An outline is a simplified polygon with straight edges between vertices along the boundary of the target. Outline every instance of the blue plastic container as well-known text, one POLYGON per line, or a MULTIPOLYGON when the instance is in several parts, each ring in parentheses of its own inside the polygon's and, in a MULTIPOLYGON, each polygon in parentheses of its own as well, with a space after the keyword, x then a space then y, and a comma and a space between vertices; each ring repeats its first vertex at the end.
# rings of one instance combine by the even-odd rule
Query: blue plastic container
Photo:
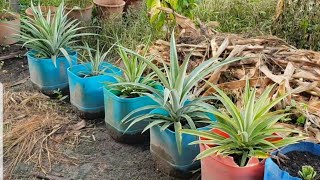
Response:
MULTIPOLYGON (((269 157, 266 161, 265 165, 264 180, 301 180, 301 178, 291 176, 288 172, 281 170, 277 164, 273 162, 274 161, 270 158, 269 157)), ((301 142, 299 143, 290 145, 283 148, 279 150, 272 153, 273 154, 277 154, 275 153, 279 152, 284 155, 292 151, 302 151, 309 152, 316 155, 320 156, 320 144, 317 144, 309 142, 301 142)))
POLYGON ((88 113, 98 113, 104 111, 104 106, 103 89, 104 83, 109 82, 109 83, 116 82, 116 80, 113 76, 117 75, 117 76, 121 75, 121 70, 111 64, 105 62, 101 64, 100 69, 105 69, 106 74, 98 75, 100 76, 80 77, 84 74, 89 74, 92 68, 91 64, 89 63, 73 66, 68 68, 69 85, 70 95, 70 100, 71 104, 78 108, 80 111, 88 113))
MULTIPOLYGON (((44 59, 36 58, 35 55, 35 51, 29 51, 27 54, 28 63, 30 75, 30 78, 33 83, 42 90, 45 91, 51 91, 55 90, 68 88, 68 82, 67 69, 71 66, 65 57, 58 57, 56 61, 56 67, 53 63, 52 59, 44 59)), ((72 65, 76 65, 77 63, 77 52, 74 51, 69 53, 70 57, 72 61, 72 65)))
MULTIPOLYGON (((121 123, 121 120, 132 111, 145 106, 158 104, 148 96, 144 96, 133 98, 126 98, 117 96, 117 95, 109 90, 105 87, 103 88, 104 94, 105 116, 105 121, 108 129, 108 133, 116 140, 121 142, 132 143, 136 143, 131 141, 130 136, 134 137, 135 136, 140 136, 142 131, 149 122, 141 122, 134 125, 128 130, 126 130, 130 123, 125 124, 121 123)), ((137 113, 132 117, 144 114, 148 114, 151 110, 147 110, 137 113)), ((138 139, 132 138, 132 141, 140 141, 138 137, 138 139)), ((159 90, 161 89, 159 86, 159 90)))
MULTIPOLYGON (((176 133, 167 128, 163 131, 160 130, 160 126, 155 126, 150 129, 150 150, 152 154, 155 158, 157 162, 161 161, 157 168, 163 168, 162 171, 166 171, 172 176, 177 176, 185 174, 190 174, 190 171, 197 170, 200 166, 200 161, 194 161, 195 157, 200 153, 199 145, 188 145, 192 142, 198 140, 198 137, 186 134, 182 134, 182 152, 183 153, 179 154, 176 141, 175 135, 176 133), (165 164, 168 167, 164 167, 165 164)), ((155 114, 168 115, 167 111, 157 109, 150 112, 150 113, 155 114)), ((211 114, 206 114, 212 121, 216 121, 215 117, 211 114)), ((205 126, 207 127, 198 128, 198 130, 210 130, 210 126, 205 126)))

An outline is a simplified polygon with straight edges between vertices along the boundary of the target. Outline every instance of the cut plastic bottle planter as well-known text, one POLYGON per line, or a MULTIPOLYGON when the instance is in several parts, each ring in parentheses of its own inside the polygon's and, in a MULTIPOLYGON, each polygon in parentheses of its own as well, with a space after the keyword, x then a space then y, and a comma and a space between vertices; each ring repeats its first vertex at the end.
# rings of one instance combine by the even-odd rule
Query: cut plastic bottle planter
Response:
MULTIPOLYGON (((196 170, 200 168, 200 161, 194 161, 195 157, 200 153, 199 145, 189 145, 189 143, 196 141, 198 137, 191 135, 186 134, 182 134, 182 150, 181 154, 179 154, 175 136, 176 133, 168 128, 161 132, 160 126, 155 126, 150 129, 150 150, 154 160, 155 160, 157 168, 164 173, 174 177, 188 177, 192 175, 192 171, 196 170)), ((156 109, 150 112, 150 114, 155 114, 168 115, 168 113, 163 110, 156 109)), ((208 130, 211 128, 207 125, 206 127, 198 128, 198 130, 208 130)), ((212 115, 207 115, 212 121, 216 121, 215 117, 212 115)))
MULTIPOLYGON (((119 97, 116 92, 112 92, 105 87, 104 90, 105 115, 105 120, 108 130, 108 132, 112 138, 119 142, 129 143, 131 144, 138 143, 144 141, 148 137, 148 133, 140 134, 143 130, 148 124, 148 122, 140 122, 134 125, 128 130, 126 130, 130 123, 125 124, 121 123, 122 119, 131 112, 139 108, 150 105, 156 105, 156 102, 147 96, 143 96, 134 98, 129 98, 119 97)), ((135 114, 131 117, 138 116, 144 114, 148 114, 151 110, 146 110, 135 114)), ((163 88, 159 87, 159 90, 163 88)))
POLYGON ((103 63, 100 68, 101 70, 105 69, 103 74, 95 76, 91 76, 85 77, 83 76, 91 73, 92 67, 90 63, 78 65, 68 68, 69 85, 70 93, 70 100, 71 104, 77 108, 81 112, 86 114, 86 117, 92 116, 96 118, 104 115, 104 104, 103 91, 103 87, 105 83, 111 83, 116 82, 116 79, 112 76, 121 75, 121 70, 118 68, 108 63, 103 63))
MULTIPOLYGON (((265 165, 264 180, 303 180, 299 177, 295 177, 291 176, 288 172, 281 170, 279 166, 270 158, 269 157, 266 161, 265 165)), ((279 152, 284 155, 285 155, 290 152, 295 151, 300 151, 309 152, 315 155, 320 156, 320 144, 317 144, 309 142, 301 142, 299 143, 290 145, 283 148, 273 153, 275 155, 278 151, 279 152)), ((316 172, 319 173, 320 173, 320 172, 316 172)))
MULTIPOLYGON (((58 57, 56 60, 56 67, 53 63, 52 59, 38 58, 36 56, 35 51, 29 51, 27 54, 28 63, 30 75, 30 78, 33 84, 35 84, 39 89, 45 93, 47 93, 51 94, 53 91, 58 90, 68 90, 68 83, 67 68, 71 67, 69 63, 65 57, 58 57)), ((77 52, 70 52, 69 55, 71 59, 72 63, 72 65, 76 65, 77 61, 77 56, 78 58, 77 52)))

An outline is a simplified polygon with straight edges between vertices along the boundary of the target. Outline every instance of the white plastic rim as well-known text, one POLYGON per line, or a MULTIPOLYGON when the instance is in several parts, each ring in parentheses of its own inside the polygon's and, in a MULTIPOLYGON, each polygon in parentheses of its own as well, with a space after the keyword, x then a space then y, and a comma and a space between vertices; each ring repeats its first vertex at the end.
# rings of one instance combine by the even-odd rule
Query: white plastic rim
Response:
POLYGON ((3 85, 0 81, 0 132, 1 130, 0 135, 0 157, 1 155, 0 160, 0 179, 3 179, 3 169, 4 171, 3 164, 3 114, 4 110, 3 101, 4 103, 3 97, 4 99, 3 90, 3 85))

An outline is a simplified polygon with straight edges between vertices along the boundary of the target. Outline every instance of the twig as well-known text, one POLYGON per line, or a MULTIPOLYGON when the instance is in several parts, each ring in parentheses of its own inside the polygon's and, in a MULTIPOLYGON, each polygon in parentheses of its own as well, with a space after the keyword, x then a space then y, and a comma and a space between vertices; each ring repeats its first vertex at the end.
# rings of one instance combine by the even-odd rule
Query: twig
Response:
POLYGON ((48 180, 66 180, 66 178, 64 178, 57 176, 46 174, 38 172, 35 172, 31 173, 31 175, 36 177, 36 178, 48 180))

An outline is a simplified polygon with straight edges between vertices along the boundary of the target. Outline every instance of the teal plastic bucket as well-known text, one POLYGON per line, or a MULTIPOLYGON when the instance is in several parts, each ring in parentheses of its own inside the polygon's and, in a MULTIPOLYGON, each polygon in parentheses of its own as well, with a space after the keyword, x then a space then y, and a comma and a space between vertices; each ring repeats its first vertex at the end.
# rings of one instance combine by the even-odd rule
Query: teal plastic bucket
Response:
POLYGON ((83 64, 74 66, 68 68, 68 73, 70 96, 70 100, 71 104, 75 106, 79 110, 83 112, 90 113, 98 113, 104 111, 104 106, 103 89, 104 83, 113 83, 117 80, 112 76, 117 76, 121 75, 121 70, 111 64, 105 62, 101 64, 100 69, 104 70, 105 74, 97 75, 99 76, 81 77, 85 74, 90 74, 92 67, 90 63, 83 64))
MULTIPOLYGON (((133 98, 126 98, 120 97, 116 95, 105 87, 103 89, 104 93, 105 115, 105 121, 108 127, 109 126, 110 126, 120 134, 134 135, 139 134, 140 134, 148 123, 149 122, 144 122, 138 123, 134 125, 128 130, 126 132, 126 130, 129 125, 130 124, 125 124, 121 123, 121 120, 127 115, 131 112, 139 108, 150 105, 156 105, 157 103, 149 97, 148 96, 144 96, 133 98)), ((133 116, 132 117, 144 114, 148 114, 151 110, 146 110, 141 112, 137 113, 133 116)))
MULTIPOLYGON (((41 90, 46 91, 53 91, 55 90, 68 88, 68 82, 67 69, 71 66, 65 57, 58 57, 56 61, 56 67, 53 63, 52 59, 44 59, 38 58, 35 56, 36 52, 34 51, 28 51, 27 54, 28 63, 31 81, 41 90)), ((72 61, 72 65, 76 65, 77 63, 77 52, 74 51, 69 53, 70 57, 72 61)))
MULTIPOLYGON (((168 167, 159 167, 164 169, 168 173, 172 176, 176 176, 177 177, 186 175, 191 173, 191 171, 196 170, 200 167, 200 161, 194 161, 196 156, 200 153, 200 149, 199 145, 188 145, 192 142, 198 140, 198 137, 191 135, 186 134, 182 134, 182 150, 181 154, 179 154, 175 136, 176 133, 168 128, 163 131, 160 130, 160 126, 155 126, 150 129, 150 150, 153 156, 155 157, 156 161, 161 161, 161 166, 166 165, 168 167)), ((150 112, 151 114, 155 114, 168 115, 167 111, 157 109, 150 112)), ((217 121, 214 115, 205 113, 213 121, 217 121)), ((210 130, 210 126, 205 126, 207 127, 198 128, 198 130, 210 130)))
MULTIPOLYGON (((270 158, 269 157, 266 161, 265 165, 264 180, 303 180, 299 177, 295 177, 291 176, 288 172, 281 170, 279 166, 270 158)), ((300 143, 289 145, 279 150, 271 153, 275 155, 279 152, 284 155, 285 155, 290 152, 295 151, 302 151, 309 152, 315 155, 320 156, 320 144, 316 144, 311 142, 300 142, 300 143)), ((320 173, 320 172, 316 172, 319 173, 320 173)))

